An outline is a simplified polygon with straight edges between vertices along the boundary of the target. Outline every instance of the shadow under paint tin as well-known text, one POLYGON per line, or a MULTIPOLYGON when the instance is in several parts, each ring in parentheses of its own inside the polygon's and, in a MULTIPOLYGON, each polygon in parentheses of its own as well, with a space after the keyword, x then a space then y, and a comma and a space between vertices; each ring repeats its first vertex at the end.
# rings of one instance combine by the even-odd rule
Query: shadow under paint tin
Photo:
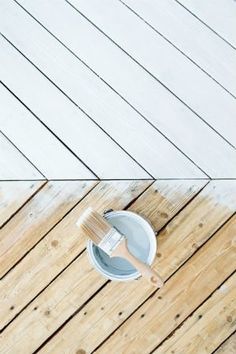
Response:
MULTIPOLYGON (((111 211, 104 215, 105 219, 111 224, 116 227, 118 231, 125 235, 127 239, 127 244, 129 249, 132 254, 145 263, 151 265, 155 257, 157 248, 156 236, 152 227, 148 221, 136 213, 128 211, 111 211)), ((108 279, 120 281, 126 281, 136 279, 140 277, 140 273, 126 260, 124 258, 116 257, 110 257, 93 243, 91 240, 88 240, 87 246, 87 250, 90 261, 96 270, 108 279)))

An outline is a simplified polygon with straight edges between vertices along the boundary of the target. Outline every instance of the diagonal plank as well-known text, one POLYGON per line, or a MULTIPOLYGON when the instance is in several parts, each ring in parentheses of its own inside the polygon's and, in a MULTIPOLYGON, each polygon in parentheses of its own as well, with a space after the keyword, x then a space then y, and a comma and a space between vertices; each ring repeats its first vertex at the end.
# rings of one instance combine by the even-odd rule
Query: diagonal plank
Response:
MULTIPOLYGON (((56 37, 102 78, 144 116, 140 120, 144 117, 150 122, 193 161, 209 175, 213 177, 236 176, 236 151, 230 146, 190 110, 171 94, 157 81, 132 60, 87 20, 64 1, 56 0, 41 3, 24 0, 20 0, 21 4, 56 37), (83 33, 83 36, 75 36, 75 33, 83 33), (90 47, 87 42, 97 44, 90 47), (123 69, 117 71, 117 65, 123 69), (65 25, 61 26, 62 21, 65 25)), ((89 15, 94 13, 94 4, 98 6, 96 14, 100 13, 103 3, 91 1, 80 1, 79 5, 82 10, 86 8, 89 15)), ((99 123, 106 129, 110 129, 103 119, 99 123)), ((151 152, 150 160, 154 161, 155 155, 151 152)), ((122 125, 119 119, 116 130, 122 125)), ((135 122, 132 125, 136 135, 135 122)), ((155 151, 162 151, 160 145, 155 151)), ((143 128, 142 134, 148 135, 143 128)), ((106 11, 111 7, 107 4, 106 11)), ((234 137, 233 130, 229 129, 234 137)), ((151 144, 155 144, 149 138, 151 144)), ((143 161, 147 163, 147 158, 143 161)))
POLYGON ((21 206, 27 202, 36 191, 42 187, 45 182, 41 181, 1 181, 0 184, 0 230, 3 225, 10 219, 12 215, 14 215, 21 206))
POLYGON ((4 331, 0 336, 1 353, 16 353, 29 354, 35 351, 69 316, 77 310, 79 306, 87 301, 104 283, 104 279, 95 271, 88 261, 87 255, 85 252, 79 257, 79 261, 75 261, 50 285, 46 289, 43 294, 38 296, 4 331))
MULTIPOLYGON (((96 125, 75 105, 66 97, 5 40, 0 36, 1 57, 0 74, 1 78, 4 82, 37 116, 43 122, 85 163, 101 178, 121 179, 130 178, 150 178, 149 174, 146 172, 96 125), (19 66, 22 70, 18 70, 19 66)), ((192 172, 190 172, 188 177, 192 177, 192 172)), ((23 178, 24 174, 22 173, 19 178, 23 178)), ((205 176, 197 174, 199 177, 205 176)), ((91 105, 91 97, 89 103, 91 105)))
POLYGON ((214 292, 212 296, 185 321, 181 327, 176 330, 170 338, 169 338, 154 351, 155 354, 176 353, 182 353, 186 352, 189 354, 212 353, 236 328, 236 274, 234 274, 218 289, 214 292))
MULTIPOLYGON (((187 58, 169 43, 123 4, 117 0, 93 0, 89 1, 83 0, 69 0, 68 2, 81 12, 130 56, 151 74, 186 105, 195 112, 225 137, 235 145, 235 136, 231 131, 235 121, 234 116, 236 102, 234 98, 187 58), (222 121, 222 116, 225 118, 226 126, 222 121)), ((234 61, 230 67, 235 68, 234 61)))
POLYGON ((216 354, 235 354, 236 350, 236 333, 235 333, 229 337, 226 342, 222 344, 215 353, 216 354))
MULTIPOLYGON (((28 58, 68 96, 98 125, 115 141, 153 176, 157 178, 200 178, 206 176, 197 167, 160 133, 147 122, 126 102, 78 59, 63 46, 16 3, 3 0, 1 4, 1 23, 2 33, 28 58), (19 28, 16 32, 16 20, 19 21, 19 28)), ((38 117, 39 115, 24 98, 29 95, 28 91, 17 88, 18 84, 15 78, 14 68, 18 52, 11 58, 7 58, 6 66, 8 70, 2 73, 4 82, 38 117), (14 82, 9 85, 9 81, 14 82)), ((31 79, 30 91, 32 84, 32 78, 22 71, 32 65, 28 62, 21 66, 21 73, 17 75, 23 75, 25 84, 25 76, 31 79)), ((53 117, 47 114, 42 118, 50 128, 53 117)), ((112 150, 105 153, 110 155, 109 168, 114 165, 112 159, 112 150)), ((225 170, 231 170, 232 162, 228 165, 226 157, 225 170)), ((132 174, 128 177, 124 170, 122 178, 133 178, 132 174)), ((103 173, 103 177, 97 173, 100 178, 111 178, 103 173)), ((90 162, 86 164, 96 173, 90 162)), ((137 77, 133 84, 137 83, 137 77)), ((72 144, 66 144, 72 148, 72 144)), ((229 150, 227 156, 231 154, 229 150)), ((5 47, 4 43, 0 45, 5 47)), ((116 67, 114 71, 118 72, 116 67)), ((68 124, 68 118, 65 123, 68 124)), ((31 68, 35 72, 35 68, 31 68)), ((70 135, 74 134, 70 131, 70 135)))
POLYGON ((150 353, 167 336, 209 296, 226 278, 230 276, 235 269, 235 247, 236 217, 234 217, 223 227, 218 231, 216 235, 199 250, 162 288, 133 314, 104 345, 97 350, 96 353, 108 353, 112 351, 112 348, 116 348, 116 352, 123 353, 150 353))
MULTIPOLYGON (((61 275, 34 300, 4 332, 4 336, 2 348, 8 347, 18 352, 27 348, 27 352, 32 352, 71 315, 91 297, 100 287, 106 283, 106 280, 102 277, 89 265, 86 253, 83 253, 80 257, 73 262, 61 275), (29 332, 31 337, 30 343, 28 343, 29 332), (33 325, 34 329, 32 333, 31 329, 33 325)), ((138 211, 140 206, 148 204, 150 199, 154 199, 156 206, 156 216, 161 219, 152 226, 159 229, 175 214, 203 187, 206 182, 200 181, 157 181, 140 197, 131 206, 128 210, 138 211), (161 212, 167 213, 161 217, 161 212)), ((92 323, 88 322, 83 327, 83 331, 92 323)), ((153 215, 153 208, 151 205, 150 210, 150 215, 153 215)))
MULTIPOLYGON (((152 183, 149 181, 111 181, 109 182, 100 182, 61 222, 55 226, 31 252, 9 273, 4 277, 0 283, 0 328, 2 328, 26 305, 45 287, 71 262, 83 251, 86 243, 86 236, 79 237, 78 229, 76 222, 79 216, 88 206, 92 206, 101 212, 107 208, 122 209, 127 205, 148 187, 152 183), (11 290, 14 286, 14 291, 11 290)), ((32 238, 35 231, 33 227, 31 234, 32 238)))
POLYGON ((96 178, 92 172, 91 172, 57 139, 23 106, 3 85, 0 85, 0 123, 1 131, 18 147, 21 152, 25 154, 44 175, 48 179, 89 179, 96 178))
POLYGON ((0 278, 40 240, 54 225, 62 219, 64 215, 78 203, 96 184, 95 182, 90 182, 72 181, 68 182, 62 181, 51 181, 46 184, 16 215, 0 232, 0 278))
POLYGON ((141 0, 137 1, 133 0, 121 0, 127 5, 145 21, 147 21, 156 31, 162 35, 175 46, 191 60, 217 81, 225 88, 232 92, 236 93, 236 77, 235 71, 236 55, 236 51, 214 33, 183 7, 173 0, 154 0, 141 0))
POLYGON ((0 131, 0 180, 16 180, 20 179, 31 180, 38 180, 45 179, 45 177, 28 161, 0 131))
MULTIPOLYGON (((208 238, 232 215, 236 207, 234 198, 232 194, 236 189, 236 183, 230 185, 220 182, 215 183, 213 182, 208 185, 164 228, 159 235, 158 240, 158 252, 157 257, 154 263, 154 267, 161 275, 165 279, 169 278, 208 238)), ((43 351, 48 352, 57 352, 59 347, 61 351, 73 352, 81 348, 90 353, 98 346, 138 308, 149 296, 153 294, 154 290, 145 280, 141 279, 140 281, 124 283, 111 282, 86 304, 83 309, 66 324, 46 345, 43 351)), ((149 216, 153 215, 153 221, 158 215, 154 216, 152 208, 149 216)), ((148 210, 144 215, 149 218, 148 210)), ((119 353, 119 346, 114 346, 119 353)), ((108 352, 112 352, 110 346, 108 352)), ((143 205, 143 199, 140 204, 143 205)))
POLYGON ((129 210, 137 213, 145 218, 149 219, 154 229, 158 231, 172 219, 182 208, 186 206, 189 202, 201 189, 207 185, 208 181, 174 180, 158 180, 142 195, 130 206, 129 210))
POLYGON ((205 24, 211 28, 220 36, 229 43, 236 49, 236 40, 235 36, 236 30, 236 25, 235 21, 236 13, 236 9, 234 1, 226 0, 223 2, 220 0, 208 1, 186 0, 178 0, 179 3, 183 5, 196 16, 201 20, 205 22, 205 24))

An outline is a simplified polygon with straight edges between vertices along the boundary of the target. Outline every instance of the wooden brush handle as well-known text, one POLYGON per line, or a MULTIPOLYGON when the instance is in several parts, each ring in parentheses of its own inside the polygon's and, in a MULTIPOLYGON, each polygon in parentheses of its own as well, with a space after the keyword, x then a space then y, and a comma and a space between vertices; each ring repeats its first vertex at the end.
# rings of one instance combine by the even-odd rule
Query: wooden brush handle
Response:
POLYGON ((127 251, 125 255, 125 257, 142 275, 144 277, 153 285, 159 288, 163 286, 163 281, 156 271, 154 270, 148 265, 144 263, 131 254, 127 248, 127 251))
POLYGON ((164 284, 162 279, 157 273, 157 272, 153 270, 150 266, 144 263, 137 258, 132 254, 130 252, 127 246, 127 241, 125 238, 115 249, 112 253, 112 257, 116 256, 118 257, 122 257, 128 260, 142 275, 144 277, 149 280, 150 283, 155 286, 160 288, 164 284))

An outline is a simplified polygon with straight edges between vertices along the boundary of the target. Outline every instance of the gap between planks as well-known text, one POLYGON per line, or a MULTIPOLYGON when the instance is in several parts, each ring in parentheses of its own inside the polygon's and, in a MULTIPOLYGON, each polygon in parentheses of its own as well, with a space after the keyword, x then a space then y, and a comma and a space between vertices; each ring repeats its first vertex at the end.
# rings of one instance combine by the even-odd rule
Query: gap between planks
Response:
MULTIPOLYGON (((112 284, 107 285, 111 287, 112 287, 112 284)), ((116 293, 115 289, 113 289, 114 291, 112 292, 116 293)), ((118 291, 117 291, 118 293, 120 292, 118 291)), ((110 317, 109 314, 108 317, 110 317)), ((80 318, 81 320, 81 315, 80 318)), ((128 286, 127 284, 126 286, 128 286)), ((116 290, 118 290, 117 288, 116 290)), ((221 227, 220 226, 220 228, 221 228, 221 227)), ((115 285, 114 286, 115 288, 115 285)), ((145 287, 145 286, 144 285, 144 287, 145 287)), ((105 289, 104 288, 104 290, 105 290, 105 289)), ((137 288, 137 290, 138 290, 138 289, 137 288)), ((122 292, 121 291, 121 293, 122 293, 122 292)), ((110 295, 111 295, 111 294, 110 293, 110 295)), ((109 304, 108 305, 109 307, 109 304)), ((118 310, 117 309, 117 311, 118 311, 118 310)), ((95 328, 94 329, 95 331, 95 328)), ((104 330, 105 332, 105 329, 104 330)), ((61 334, 60 335, 61 337, 61 334)), ((82 338, 81 339, 82 341, 82 338)), ((89 341, 89 340, 88 339, 88 341, 89 341)))
MULTIPOLYGON (((114 197, 114 193, 110 193, 112 192, 112 188, 109 193, 109 198, 106 202, 104 200, 104 204, 103 208, 106 208, 112 206, 114 207, 114 201, 112 201, 112 200, 114 197), (109 200, 110 199, 111 197, 111 200, 109 200)), ((71 212, 77 215, 80 209, 80 204, 84 205, 83 209, 84 208, 85 208, 87 204, 90 205, 91 201, 86 202, 86 197, 85 200, 79 203, 74 209, 77 209, 71 212), (76 212, 77 210, 78 208, 78 212, 76 212)), ((196 188, 197 191, 198 190, 197 186, 204 186, 206 183, 200 181, 196 181, 195 186, 192 193, 190 190, 189 194, 188 200, 196 188)), ((98 196, 100 195, 99 189, 100 187, 102 193, 102 188, 107 185, 107 189, 109 186, 110 185, 105 182, 102 183, 98 184, 95 188, 97 189, 99 193, 98 196)), ((132 182, 134 183, 130 183, 130 188, 132 187, 133 189, 132 185, 135 186, 136 184, 137 191, 139 191, 138 195, 141 197, 141 195, 140 191, 141 185, 136 182, 132 182)), ((185 183, 190 186, 195 185, 192 183, 184 182, 184 184, 182 184, 179 182, 177 182, 177 186, 185 185, 185 183)), ((94 190, 87 195, 87 199, 97 191, 93 189, 94 190)), ((142 189, 143 191, 144 193, 146 189, 145 185, 144 185, 142 189)), ((135 198, 133 197, 132 197, 131 201, 135 199, 137 196, 135 198)), ((82 246, 81 250, 83 250, 83 243, 80 247, 82 246)), ((120 196, 120 197, 124 198, 126 196, 120 196)), ((53 233, 53 229, 49 234, 50 236, 50 233, 53 233)), ((122 182, 118 182, 117 187, 120 183, 122 182)), ((129 200, 129 203, 126 202, 127 206, 130 202, 129 200)), ((117 203, 116 208, 118 207, 119 210, 118 204, 117 203)), ((171 186, 173 183, 174 182, 171 182, 171 186)), ((123 209, 125 206, 126 205, 123 205, 123 209)), ((149 184, 152 183, 151 180, 149 184)), ((147 188, 148 186, 148 184, 146 184, 147 188)), ((117 196, 119 196, 120 195, 118 193, 117 196)), ((113 184, 112 182, 111 189, 113 184)), ((117 184, 113 185, 116 186, 116 185, 117 184)), ((99 203, 101 203, 100 200, 99 203)), ((76 228, 75 232, 77 230, 76 228)), ((63 233, 62 230, 61 233, 63 233)), ((69 232, 72 233, 72 231, 69 232)), ((120 206, 121 208, 121 203, 120 206)), ((162 217, 161 220, 163 219, 162 217)), ((45 234, 44 237, 46 236, 45 234)))
POLYGON ((189 183, 189 185, 190 185, 190 184, 189 183))
MULTIPOLYGON (((116 330, 115 334, 110 337, 98 350, 94 349, 98 353, 103 353, 111 349, 111 345, 117 349, 128 351, 132 349, 131 343, 137 345, 141 345, 140 349, 142 353, 148 353, 154 349, 156 344, 169 335, 171 331, 171 327, 174 328, 188 316, 191 312, 192 302, 195 302, 193 309, 204 303, 205 299, 211 294, 235 271, 233 262, 234 248, 233 243, 227 245, 228 238, 224 239, 224 231, 228 230, 229 241, 233 239, 233 225, 235 218, 231 217, 226 225, 218 230, 216 234, 207 241, 204 247, 191 257, 181 268, 176 274, 167 281, 166 288, 160 289, 158 292, 160 299, 170 296, 175 304, 173 296, 176 296, 177 306, 173 305, 174 314, 171 307, 172 302, 170 297, 169 309, 167 313, 163 303, 162 312, 160 308, 160 301, 151 295, 148 299, 137 311, 116 330), (198 263, 201 259, 208 263, 209 261, 206 256, 209 246, 216 258, 216 264, 214 263, 207 270, 212 273, 209 279, 212 283, 212 289, 209 283, 209 293, 205 290, 204 298, 201 292, 196 293, 196 288, 193 284, 206 286, 204 282, 206 278, 206 269, 202 268, 202 278, 198 273, 194 277, 194 267, 192 270, 192 264, 198 263), (181 285, 178 291, 178 283, 181 279, 181 283, 187 282, 186 287, 196 295, 196 299, 192 298, 190 303, 180 303, 181 299, 178 294, 181 290, 181 285), (220 267, 222 260, 222 256, 213 249, 218 247, 222 247, 222 253, 225 245, 225 251, 229 250, 230 259, 224 258, 227 264, 228 270, 221 271, 220 267), (168 317, 162 319, 163 325, 165 329, 164 334, 162 327, 160 334, 156 339, 153 335, 154 327, 155 326, 153 320, 155 315, 159 326, 161 326, 159 319, 162 315, 168 317), (182 277, 182 273, 191 275, 189 276, 194 278, 189 283, 186 279, 182 277), (176 289, 176 295, 171 295, 167 290, 172 287, 176 289), (141 321, 145 327, 145 331, 141 334, 140 331, 141 321), (174 316, 175 313, 175 321, 168 321, 169 316, 174 316), (157 301, 156 308, 150 305, 154 305, 154 301, 157 301), (129 337, 123 336, 128 331, 129 337), (159 315, 156 313, 159 306, 159 315), (145 316, 143 323, 141 318, 145 316), (216 271, 219 275, 219 278, 215 273, 216 271), (145 335, 146 340, 143 339, 145 335)), ((182 290, 183 298, 186 291, 182 290)), ((199 269, 203 264, 199 263, 199 269)))
MULTIPOLYGON (((39 235, 40 239, 35 243, 33 247, 28 250, 27 254, 29 254, 35 249, 38 244, 42 244, 44 242, 43 239, 49 234, 53 233, 55 228, 62 223, 66 224, 65 218, 71 213, 75 219, 77 214, 80 209, 80 204, 84 205, 84 208, 86 208, 86 199, 90 198, 90 194, 96 193, 96 190, 98 190, 98 195, 101 191, 101 196, 104 192, 103 200, 107 194, 107 198, 103 202, 101 212, 108 207, 113 205, 115 203, 118 208, 122 208, 129 204, 132 200, 136 199, 137 196, 142 194, 154 181, 142 181, 138 182, 136 181, 128 182, 124 181, 120 181, 116 183, 113 182, 109 183, 104 182, 96 183, 92 189, 83 198, 78 201, 74 207, 67 212, 46 234, 39 235), (114 191, 112 190, 114 186, 114 191)), ((20 259, 16 266, 22 265, 21 264, 27 256, 22 259, 20 259)), ((73 225, 75 228, 74 232, 78 235, 77 227, 73 225)), ((9 270, 10 274, 14 271, 14 267, 9 270)), ((100 199, 97 203, 101 203, 100 199)))
MULTIPOLYGON (((27 8, 26 10, 24 7, 20 5, 28 14, 46 30, 56 39, 64 46, 74 55, 85 65, 88 66, 86 63, 75 54, 75 50, 72 52, 68 45, 65 45, 65 40, 66 42, 67 38, 64 38, 64 40, 59 39, 57 33, 57 38, 54 33, 58 30, 54 28, 53 34, 50 30, 49 32, 48 26, 49 28, 51 23, 49 23, 46 27, 45 22, 46 21, 47 24, 47 19, 44 21, 41 19, 43 18, 42 9, 37 9, 37 5, 34 9, 34 4, 31 8, 31 4, 28 4, 28 8, 27 6, 27 0, 26 2, 22 1, 22 2, 27 8), (38 17, 43 23, 39 22, 38 17), (33 13, 36 17, 35 17, 31 14, 33 13), (42 18, 39 18, 41 14, 42 18), (30 10, 31 12, 27 11, 30 10)), ((176 136, 171 138, 167 136, 169 134, 164 133, 162 128, 162 130, 161 134, 164 136, 178 149, 187 157, 193 162, 195 163, 195 165, 207 174, 211 174, 208 169, 209 169, 209 164, 211 164, 213 160, 212 161, 212 157, 208 160, 207 164, 206 162, 206 156, 205 154, 204 161, 202 160, 200 164, 198 160, 197 162, 197 158, 195 155, 195 159, 191 154, 195 152, 194 151, 188 152, 187 148, 185 149, 181 147, 181 149, 179 144, 182 144, 183 140, 178 140, 178 144, 175 142, 176 136)), ((89 65, 89 69, 97 75, 96 72, 98 72, 99 72, 99 78, 104 77, 98 70, 94 71, 89 65)), ((151 123, 149 118, 149 121, 147 120, 153 127, 153 128, 158 129, 158 123, 157 125, 151 123)), ((109 87, 113 89, 116 85, 112 84, 114 85, 109 85, 109 87)), ((201 123, 199 123, 198 127, 201 131, 200 125, 201 127, 201 123)), ((211 131, 213 129, 209 129, 209 135, 211 135, 211 131)), ((77 9, 80 15, 84 16, 83 13, 82 15, 78 9, 77 9)), ((212 137, 214 141, 215 134, 212 135, 212 137)), ((63 2, 63 6, 65 6, 65 10, 66 10, 66 6, 63 2)), ((139 109, 138 113, 142 115, 139 109)), ((188 124, 188 123, 189 118, 185 123, 188 124)), ((98 27, 92 23, 93 26, 98 27)), ((106 83, 107 85, 107 81, 103 81, 106 83)), ((196 134, 196 130, 195 129, 195 133, 194 136, 196 134)), ((62 34, 62 39, 63 37, 63 32, 62 34)), ((133 104, 132 106, 134 108, 135 108, 133 104)), ((205 128, 207 130, 208 130, 206 126, 205 128)), ((164 126, 162 125, 164 124, 159 124, 160 125, 164 126)), ((201 136, 202 138, 202 134, 200 134, 201 136)), ((98 30, 100 31, 99 27, 98 30)), ((121 97, 123 98, 122 94, 121 97)), ((145 118, 144 116, 141 117, 145 118)), ((220 138, 219 143, 221 140, 220 138)), ((205 124, 202 125, 205 126, 205 124)), ((61 2, 60 5, 61 7, 61 2)), ((87 18, 86 19, 89 21, 87 18)), ((72 45, 73 47, 73 42, 72 45)), ((129 101, 130 103, 130 98, 129 101)), ((170 133, 170 128, 169 131, 170 133)), ((213 154, 214 156, 214 151, 213 154)))
POLYGON ((20 185, 21 183, 25 184, 26 181, 20 181, 10 183, 10 189, 8 183, 9 182, 4 182, 0 181, 0 206, 3 210, 1 212, 0 226, 0 230, 28 203, 45 185, 48 182, 45 180, 41 181, 37 180, 35 181, 27 181, 31 183, 28 183, 25 188, 20 185), (17 194, 17 197, 14 195, 17 194))
POLYGON ((233 317, 234 304, 228 304, 228 309, 225 305, 225 298, 227 302, 227 297, 233 296, 233 291, 235 291, 235 286, 236 274, 235 271, 227 277, 218 287, 215 291, 208 296, 201 304, 196 307, 194 311, 169 334, 151 353, 160 354, 169 353, 171 349, 173 353, 183 352, 183 342, 184 344, 184 348, 188 348, 189 353, 194 353, 196 349, 197 336, 199 339, 198 344, 198 348, 204 345, 205 349, 209 353, 216 350, 228 338, 228 334, 231 334, 234 329, 232 316, 233 317), (203 339, 204 335, 203 333, 205 325, 206 332, 209 328, 208 336, 203 339), (214 344, 214 347, 209 348, 211 340, 214 344), (226 307, 225 311, 221 311, 223 307, 226 307), (178 345, 182 343, 182 348, 178 345), (191 347, 191 341, 194 347, 191 347))

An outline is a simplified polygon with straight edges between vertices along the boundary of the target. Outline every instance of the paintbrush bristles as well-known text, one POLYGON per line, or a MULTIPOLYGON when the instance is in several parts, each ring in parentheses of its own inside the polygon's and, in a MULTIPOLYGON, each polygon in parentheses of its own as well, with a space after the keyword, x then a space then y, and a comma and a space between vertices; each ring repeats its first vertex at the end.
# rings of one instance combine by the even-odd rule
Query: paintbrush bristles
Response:
POLYGON ((78 220, 76 224, 83 230, 87 237, 88 236, 97 246, 103 238, 107 235, 112 228, 112 226, 97 212, 91 208, 89 208, 85 210, 85 211, 78 220))

